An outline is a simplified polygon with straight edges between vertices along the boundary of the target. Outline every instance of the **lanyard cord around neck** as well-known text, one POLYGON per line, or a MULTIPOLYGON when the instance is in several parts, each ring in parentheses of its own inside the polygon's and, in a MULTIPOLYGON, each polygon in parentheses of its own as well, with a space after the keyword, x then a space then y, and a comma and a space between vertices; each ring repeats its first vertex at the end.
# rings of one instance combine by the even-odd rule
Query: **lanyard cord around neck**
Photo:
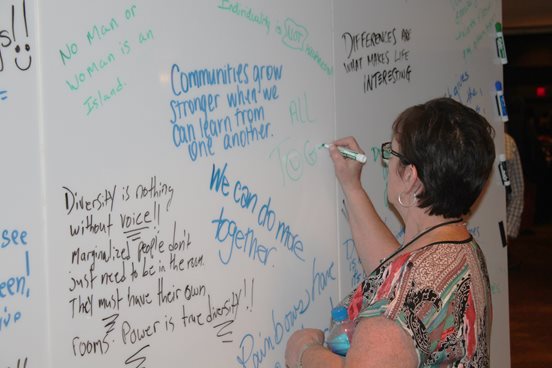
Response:
POLYGON ((380 263, 372 272, 372 273, 378 269, 386 262, 392 258, 400 252, 412 244, 417 240, 423 236, 436 229, 450 224, 460 223, 463 219, 456 219, 454 220, 446 221, 435 225, 426 229, 418 234, 412 239, 408 242, 402 245, 390 255, 380 261, 380 263))

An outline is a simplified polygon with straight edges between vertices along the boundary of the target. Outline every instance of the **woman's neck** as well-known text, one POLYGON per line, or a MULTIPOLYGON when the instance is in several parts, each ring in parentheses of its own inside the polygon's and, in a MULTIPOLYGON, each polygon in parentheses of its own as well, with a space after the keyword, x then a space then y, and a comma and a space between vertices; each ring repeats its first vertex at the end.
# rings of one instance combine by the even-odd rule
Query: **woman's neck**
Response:
POLYGON ((414 243, 420 242, 424 244, 435 241, 443 240, 443 241, 447 240, 451 241, 465 239, 468 234, 467 229, 463 226, 458 226, 466 224, 459 218, 445 218, 442 216, 432 216, 425 214, 419 216, 410 218, 405 221, 405 234, 403 244, 414 243))

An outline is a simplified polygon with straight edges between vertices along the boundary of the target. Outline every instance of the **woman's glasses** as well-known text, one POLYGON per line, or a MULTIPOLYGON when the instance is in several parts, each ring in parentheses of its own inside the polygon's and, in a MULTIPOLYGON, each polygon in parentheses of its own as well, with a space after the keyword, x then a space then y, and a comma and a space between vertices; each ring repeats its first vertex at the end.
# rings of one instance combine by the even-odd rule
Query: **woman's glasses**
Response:
POLYGON ((391 142, 386 142, 381 145, 381 150, 382 158, 385 160, 389 160, 391 157, 393 155, 399 158, 403 164, 408 165, 412 164, 413 163, 409 160, 403 155, 393 150, 391 142))

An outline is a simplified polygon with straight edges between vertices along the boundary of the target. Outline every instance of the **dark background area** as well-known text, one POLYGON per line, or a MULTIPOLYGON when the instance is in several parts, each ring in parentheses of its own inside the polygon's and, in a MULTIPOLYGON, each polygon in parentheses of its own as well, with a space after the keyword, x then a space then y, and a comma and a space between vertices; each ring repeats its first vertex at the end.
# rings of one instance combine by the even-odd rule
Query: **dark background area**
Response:
POLYGON ((552 0, 503 0, 503 23, 508 62, 504 67, 504 88, 509 118, 505 128, 515 140, 521 157, 524 171, 526 192, 522 229, 530 230, 534 225, 552 222, 552 17, 552 0), (541 94, 536 93, 540 87, 541 94))
POLYGON ((521 33, 505 34, 506 49, 508 54, 508 63, 504 67, 504 86, 509 118, 506 124, 507 130, 516 142, 521 158, 524 171, 526 188, 526 206, 522 224, 522 228, 529 228, 535 224, 548 223, 552 218, 552 75, 552 32, 540 33, 521 33))
POLYGON ((552 141, 550 129, 552 110, 552 0, 503 0, 503 22, 508 62, 504 67, 504 88, 507 101, 509 120, 505 126, 515 139, 521 154, 524 172, 525 200, 522 224, 520 235, 508 243, 508 261, 511 368, 539 368, 552 367, 552 284, 552 268, 549 264, 552 254, 552 188, 551 171, 552 141), (543 87, 544 96, 537 96, 537 87, 543 87))

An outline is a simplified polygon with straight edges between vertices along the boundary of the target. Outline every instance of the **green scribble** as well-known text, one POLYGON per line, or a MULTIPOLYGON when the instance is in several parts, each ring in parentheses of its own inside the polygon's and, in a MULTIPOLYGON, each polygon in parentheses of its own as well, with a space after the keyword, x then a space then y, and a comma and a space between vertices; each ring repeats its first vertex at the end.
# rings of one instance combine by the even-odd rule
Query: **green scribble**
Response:
POLYGON ((305 27, 298 24, 288 17, 284 22, 284 28, 282 36, 282 42, 287 46, 292 49, 302 50, 304 47, 304 43, 307 38, 309 34, 308 30, 305 27))
POLYGON ((220 0, 218 8, 224 10, 229 11, 238 16, 245 18, 250 21, 266 28, 266 33, 269 34, 270 30, 271 23, 269 17, 261 12, 257 13, 253 11, 253 8, 244 6, 238 2, 233 3, 229 0, 220 0))
POLYGON ((316 50, 309 46, 307 46, 306 51, 307 55, 313 59, 325 73, 329 76, 333 74, 333 67, 327 64, 320 56, 316 50))
POLYGON ((473 6, 477 7, 477 4, 473 1, 471 0, 461 4, 457 7, 455 14, 455 23, 459 26, 464 17, 470 10, 473 6))
POLYGON ((472 56, 479 46, 481 42, 488 33, 492 31, 495 23, 496 15, 493 2, 489 1, 485 1, 483 5, 471 0, 465 1, 451 0, 451 5, 455 13, 455 19, 458 29, 455 38, 457 41, 461 41, 466 44, 463 48, 462 53, 465 60, 472 56))
POLYGON ((488 19, 492 9, 492 5, 493 4, 489 3, 484 6, 481 6, 473 8, 467 8, 462 10, 462 14, 461 18, 456 17, 456 24, 463 27, 457 31, 456 40, 460 40, 468 37, 473 33, 471 32, 477 31, 477 27, 478 27, 488 19), (462 24, 458 21, 462 18, 462 24), (468 11, 471 9, 472 11, 468 11))
MULTIPOLYGON (((314 61, 318 64, 321 69, 330 77, 333 73, 333 67, 323 60, 318 51, 306 43, 309 35, 308 29, 288 17, 282 25, 276 25, 275 30, 276 34, 281 36, 281 40, 284 45, 291 49, 303 52, 314 61)), ((263 13, 254 11, 251 7, 243 5, 237 1, 233 2, 230 0, 219 0, 218 8, 222 10, 228 11, 251 22, 265 27, 267 35, 271 29, 271 21, 269 17, 263 13)))
POLYGON ((307 28, 299 24, 289 17, 284 22, 283 27, 278 25, 275 29, 277 34, 281 35, 282 42, 286 47, 303 52, 318 64, 321 69, 329 76, 333 74, 333 67, 324 61, 317 51, 306 42, 309 35, 307 28))

